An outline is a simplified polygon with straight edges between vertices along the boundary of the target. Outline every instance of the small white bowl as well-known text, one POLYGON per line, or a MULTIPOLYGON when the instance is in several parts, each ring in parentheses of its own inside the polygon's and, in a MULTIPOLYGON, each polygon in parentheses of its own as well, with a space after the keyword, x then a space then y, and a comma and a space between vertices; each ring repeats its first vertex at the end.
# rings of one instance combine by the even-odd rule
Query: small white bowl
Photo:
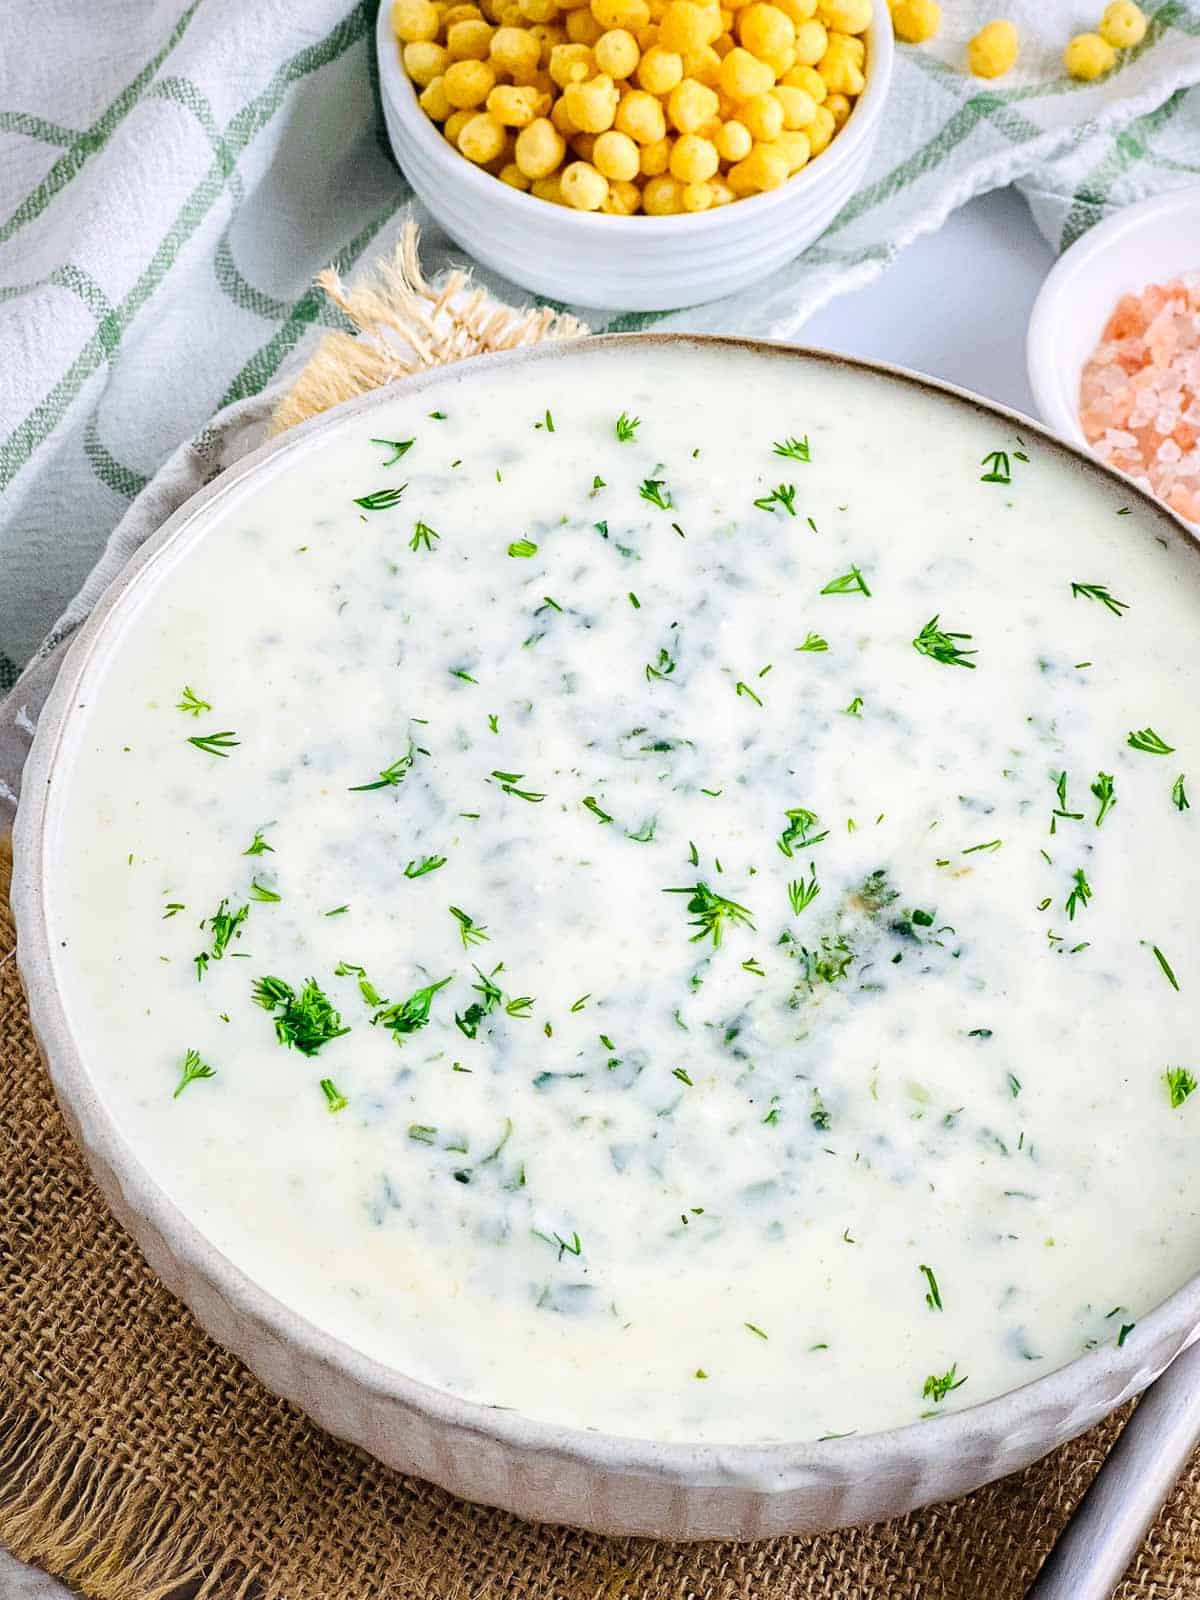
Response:
POLYGON ((382 102, 392 150, 417 195, 444 231, 475 259, 527 289, 562 302, 606 309, 643 311, 675 309, 735 293, 776 271, 816 239, 855 192, 874 143, 892 72, 894 45, 887 0, 873 0, 873 22, 867 33, 866 88, 829 147, 779 189, 698 214, 655 217, 586 213, 542 201, 504 184, 454 150, 419 107, 413 85, 403 69, 386 2, 380 6, 376 37, 382 102))
POLYGON ((1065 440, 1089 449, 1080 421, 1079 404, 1081 373, 1120 297, 1155 282, 1164 282, 1182 273, 1200 271, 1200 187, 1188 187, 1132 205, 1092 228, 1066 251, 1048 275, 1035 302, 1027 334, 1026 361, 1031 386, 1042 420, 1065 440))

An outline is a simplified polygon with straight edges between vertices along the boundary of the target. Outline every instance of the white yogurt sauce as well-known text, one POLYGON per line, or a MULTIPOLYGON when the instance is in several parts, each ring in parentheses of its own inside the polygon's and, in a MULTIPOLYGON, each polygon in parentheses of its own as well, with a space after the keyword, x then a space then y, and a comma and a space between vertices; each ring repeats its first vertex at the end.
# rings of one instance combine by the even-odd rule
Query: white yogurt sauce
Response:
POLYGON ((1193 918, 1200 870, 1186 780, 1200 790, 1196 559, 1118 490, 970 407, 878 376, 736 350, 587 348, 521 367, 467 370, 348 421, 218 512, 153 591, 83 703, 58 790, 49 913, 68 1010, 89 1070, 145 1167, 232 1261, 319 1326, 415 1378, 535 1417, 657 1439, 757 1441, 880 1429, 987 1399, 1122 1335, 1198 1265, 1197 1099, 1177 1104, 1197 1063, 1188 1001, 1200 982, 1193 918), (186 1051, 213 1073, 179 1085, 186 1051))

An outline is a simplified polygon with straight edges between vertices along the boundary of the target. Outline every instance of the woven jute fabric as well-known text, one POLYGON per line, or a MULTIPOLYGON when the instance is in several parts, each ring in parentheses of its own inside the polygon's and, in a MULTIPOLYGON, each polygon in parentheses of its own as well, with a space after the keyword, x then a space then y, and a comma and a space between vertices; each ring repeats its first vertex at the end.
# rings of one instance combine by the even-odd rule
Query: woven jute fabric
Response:
MULTIPOLYGON (((0 1545, 58 1575, 91 1600, 1017 1600, 1119 1431, 1125 1412, 1032 1468, 961 1501, 872 1528, 744 1545, 673 1546, 530 1525, 395 1473, 317 1430, 296 1408, 268 1394, 239 1361, 213 1344, 154 1275, 104 1205, 65 1127, 36 1048, 16 967, 8 904, 9 842, 0 837, 0 1545)), ((408 370, 476 350, 578 333, 567 320, 509 321, 467 294, 451 305, 420 278, 414 238, 405 240, 391 279, 377 278, 362 297, 329 284, 365 343, 349 353, 337 341, 324 347, 276 418, 279 427, 408 370), (383 349, 399 333, 408 353, 383 349)), ((1119 1593, 1119 1600, 1195 1600, 1200 1594, 1200 1457, 1165 1508, 1119 1593)))

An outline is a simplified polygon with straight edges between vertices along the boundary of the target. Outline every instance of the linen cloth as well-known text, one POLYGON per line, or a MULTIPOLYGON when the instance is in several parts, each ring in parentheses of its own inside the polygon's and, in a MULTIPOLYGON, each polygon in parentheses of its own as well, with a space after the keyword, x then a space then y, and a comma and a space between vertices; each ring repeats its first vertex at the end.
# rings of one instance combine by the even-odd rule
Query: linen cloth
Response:
MULTIPOLYGON (((331 259, 346 270, 414 209, 409 189, 390 158, 376 102, 372 0, 89 0, 40 0, 36 6, 6 5, 0 49, 0 692, 8 688, 80 588, 57 634, 74 626, 127 555, 195 483, 256 441, 263 406, 227 410, 260 395, 289 360, 301 359, 314 330, 338 320, 311 280, 331 259), (99 577, 84 583, 131 502, 135 507, 99 577), (151 480, 185 441, 193 446, 162 485, 151 480)), ((738 297, 665 315, 580 313, 598 330, 653 326, 792 337, 822 302, 873 277, 914 237, 937 227, 952 208, 991 186, 1021 181, 1046 236, 1063 247, 1108 209, 1151 192, 1200 180, 1200 94, 1184 92, 1200 81, 1200 0, 1151 2, 1149 34, 1102 82, 1084 86, 1065 77, 1059 57, 1069 33, 1094 23, 1102 0, 1011 0, 1023 47, 1016 71, 990 84, 964 73, 964 41, 993 12, 995 0, 945 0, 943 33, 929 46, 900 48, 890 101, 865 184, 820 240, 764 284, 738 297)), ((427 225, 424 257, 430 270, 464 256, 427 225)), ((512 284, 480 274, 510 304, 530 299, 512 284)), ((15 788, 11 751, 0 780, 15 788)))

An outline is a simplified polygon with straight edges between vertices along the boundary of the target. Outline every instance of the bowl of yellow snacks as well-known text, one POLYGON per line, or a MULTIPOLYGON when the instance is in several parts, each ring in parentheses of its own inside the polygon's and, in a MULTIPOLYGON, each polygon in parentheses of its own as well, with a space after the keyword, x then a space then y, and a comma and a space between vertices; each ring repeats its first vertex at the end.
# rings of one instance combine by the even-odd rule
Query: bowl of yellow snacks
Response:
POLYGON ((381 8, 377 36, 382 99, 392 147, 415 192, 442 228, 477 260, 535 293, 576 304, 622 310, 666 310, 735 293, 778 269, 820 234, 856 190, 876 135, 892 67, 894 38, 885 0, 482 0, 397 0, 381 8))

